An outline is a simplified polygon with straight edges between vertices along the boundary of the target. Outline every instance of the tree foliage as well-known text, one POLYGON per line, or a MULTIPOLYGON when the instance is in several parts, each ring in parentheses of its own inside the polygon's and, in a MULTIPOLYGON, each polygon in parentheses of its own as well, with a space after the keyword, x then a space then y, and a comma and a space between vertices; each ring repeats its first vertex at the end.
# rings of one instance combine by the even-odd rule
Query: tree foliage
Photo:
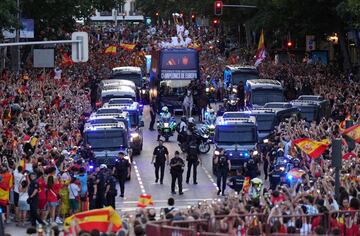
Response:
POLYGON ((2 29, 10 29, 15 27, 19 27, 17 17, 17 12, 16 1, 12 0, 0 0, 0 33, 2 29))

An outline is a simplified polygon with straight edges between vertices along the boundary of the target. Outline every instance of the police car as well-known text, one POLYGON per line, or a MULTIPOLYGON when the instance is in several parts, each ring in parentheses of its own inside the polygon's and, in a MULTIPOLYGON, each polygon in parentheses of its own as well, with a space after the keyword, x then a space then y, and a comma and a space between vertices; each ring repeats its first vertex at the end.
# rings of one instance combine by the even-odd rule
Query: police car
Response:
POLYGON ((295 107, 299 109, 301 114, 301 118, 309 122, 315 121, 318 123, 320 122, 322 118, 329 118, 331 112, 330 103, 321 96, 306 95, 302 95, 298 99, 291 101, 291 104, 295 107))
POLYGON ((252 107, 257 107, 265 105, 266 103, 273 102, 282 102, 285 100, 284 95, 284 90, 280 82, 276 80, 262 79, 259 79, 255 80, 247 80, 245 87, 246 98, 246 102, 247 106, 252 107))
MULTIPOLYGON (((215 156, 220 154, 219 149, 222 148, 225 150, 225 154, 231 162, 231 167, 233 171, 244 165, 250 158, 250 151, 256 150, 256 146, 258 141, 258 133, 255 119, 253 117, 245 118, 233 117, 231 112, 226 112, 218 121, 215 130, 214 141, 215 145, 215 149, 214 154, 215 156)), ((215 174, 216 166, 213 161, 213 171, 215 174)), ((253 153, 257 155, 257 150, 253 153)))
MULTIPOLYGON (((119 152, 121 151, 125 153, 126 158, 130 161, 132 157, 132 151, 128 143, 128 132, 125 125, 118 122, 99 123, 90 121, 85 127, 83 135, 84 141, 83 145, 88 145, 94 153, 95 160, 91 160, 91 164, 90 168, 94 168, 102 164, 106 164, 110 168, 115 165, 117 158, 119 152)), ((97 121, 99 119, 93 119, 97 121)))

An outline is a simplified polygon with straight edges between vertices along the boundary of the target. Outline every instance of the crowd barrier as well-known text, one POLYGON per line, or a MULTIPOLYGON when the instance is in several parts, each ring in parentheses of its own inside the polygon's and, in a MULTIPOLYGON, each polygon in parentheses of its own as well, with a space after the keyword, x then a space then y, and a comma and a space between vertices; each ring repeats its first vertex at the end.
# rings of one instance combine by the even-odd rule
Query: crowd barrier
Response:
POLYGON ((315 235, 319 235, 312 226, 323 226, 323 235, 360 236, 360 210, 348 211, 333 211, 325 214, 307 215, 291 215, 273 216, 269 217, 264 214, 249 214, 219 215, 212 217, 208 220, 174 221, 165 220, 151 223, 146 225, 146 235, 177 236, 226 236, 265 235, 270 236, 295 235, 305 235, 310 236, 315 235), (345 222, 353 227, 353 231, 346 230, 345 222))

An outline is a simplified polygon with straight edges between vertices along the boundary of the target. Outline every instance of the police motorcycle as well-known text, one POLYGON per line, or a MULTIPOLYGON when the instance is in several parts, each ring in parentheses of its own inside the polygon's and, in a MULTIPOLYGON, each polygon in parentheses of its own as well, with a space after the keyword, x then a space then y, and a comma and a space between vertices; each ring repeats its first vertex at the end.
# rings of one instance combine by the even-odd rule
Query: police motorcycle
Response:
POLYGON ((214 101, 215 99, 215 95, 216 91, 213 81, 212 81, 210 76, 207 76, 206 81, 206 86, 205 90, 206 94, 208 97, 210 101, 214 101))
POLYGON ((175 117, 172 117, 167 107, 165 105, 162 109, 162 113, 160 113, 160 118, 157 123, 157 127, 159 135, 165 138, 166 143, 172 135, 173 136, 176 126, 176 122, 174 118, 175 117))
POLYGON ((210 108, 210 109, 207 110, 205 114, 205 121, 203 126, 202 129, 203 131, 208 133, 208 135, 212 138, 214 136, 215 132, 216 119, 217 117, 214 110, 210 108))
POLYGON ((204 154, 208 153, 210 150, 210 144, 209 135, 201 129, 197 129, 196 126, 194 118, 190 117, 188 121, 188 134, 187 132, 188 137, 184 138, 183 137, 183 142, 179 142, 179 146, 182 151, 182 152, 186 152, 188 148, 188 146, 190 139, 195 137, 199 153, 204 154), (188 136, 193 136, 190 138, 191 137, 188 136))

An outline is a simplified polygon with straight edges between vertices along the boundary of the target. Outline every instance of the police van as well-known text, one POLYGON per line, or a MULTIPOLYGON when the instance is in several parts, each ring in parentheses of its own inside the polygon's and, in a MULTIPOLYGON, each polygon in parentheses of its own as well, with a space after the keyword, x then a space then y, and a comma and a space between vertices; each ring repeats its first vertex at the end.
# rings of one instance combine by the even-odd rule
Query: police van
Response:
POLYGON ((142 128, 144 125, 144 123, 138 109, 122 109, 125 107, 102 107, 95 113, 90 116, 90 119, 97 117, 111 117, 119 121, 124 122, 126 127, 128 131, 129 138, 129 142, 132 149, 134 155, 140 154, 142 150, 143 146, 143 133, 142 128))
POLYGON ((99 89, 103 90, 103 89, 107 90, 113 88, 111 89, 117 88, 121 86, 127 86, 131 88, 135 91, 137 88, 134 82, 129 80, 123 80, 116 79, 112 80, 102 80, 100 83, 99 89))
POLYGON ((322 96, 307 95, 303 95, 298 98, 298 99, 291 101, 291 104, 295 107, 299 109, 301 114, 301 118, 309 122, 310 122, 314 121, 318 123, 324 118, 329 118, 331 114, 331 109, 329 101, 324 99, 322 96))
MULTIPOLYGON (((258 133, 255 119, 251 117, 249 118, 241 118, 228 116, 226 111, 223 116, 218 120, 215 129, 215 133, 214 138, 215 148, 214 155, 216 156, 220 154, 219 149, 222 148, 225 150, 225 154, 231 162, 231 169, 235 170, 243 166, 250 158, 250 151, 256 150, 256 146, 258 141, 258 133)), ((216 165, 213 161, 213 174, 216 170, 216 165)))
POLYGON ((111 99, 116 98, 131 98, 134 102, 136 99, 136 92, 131 88, 127 86, 118 86, 120 87, 107 89, 102 90, 100 95, 101 103, 102 104, 108 103, 111 99))
POLYGON ((236 65, 229 65, 225 67, 223 75, 224 87, 226 88, 231 85, 236 86, 242 81, 244 85, 245 85, 248 80, 254 80, 259 79, 259 73, 256 67, 252 66, 236 65))
POLYGON ((132 151, 128 143, 128 132, 124 123, 118 122, 113 122, 103 123, 95 121, 85 126, 83 135, 84 141, 84 145, 88 145, 94 153, 95 159, 91 160, 91 164, 90 168, 93 168, 102 164, 106 164, 110 168, 115 165, 118 155, 120 151, 124 152, 127 159, 130 161, 132 157, 132 151))
POLYGON ((262 79, 259 79, 255 80, 247 80, 245 87, 245 91, 246 95, 245 97, 246 101, 246 105, 249 107, 257 107, 265 105, 266 103, 273 102, 282 102, 285 100, 284 95, 284 90, 280 82, 276 80, 262 79))

